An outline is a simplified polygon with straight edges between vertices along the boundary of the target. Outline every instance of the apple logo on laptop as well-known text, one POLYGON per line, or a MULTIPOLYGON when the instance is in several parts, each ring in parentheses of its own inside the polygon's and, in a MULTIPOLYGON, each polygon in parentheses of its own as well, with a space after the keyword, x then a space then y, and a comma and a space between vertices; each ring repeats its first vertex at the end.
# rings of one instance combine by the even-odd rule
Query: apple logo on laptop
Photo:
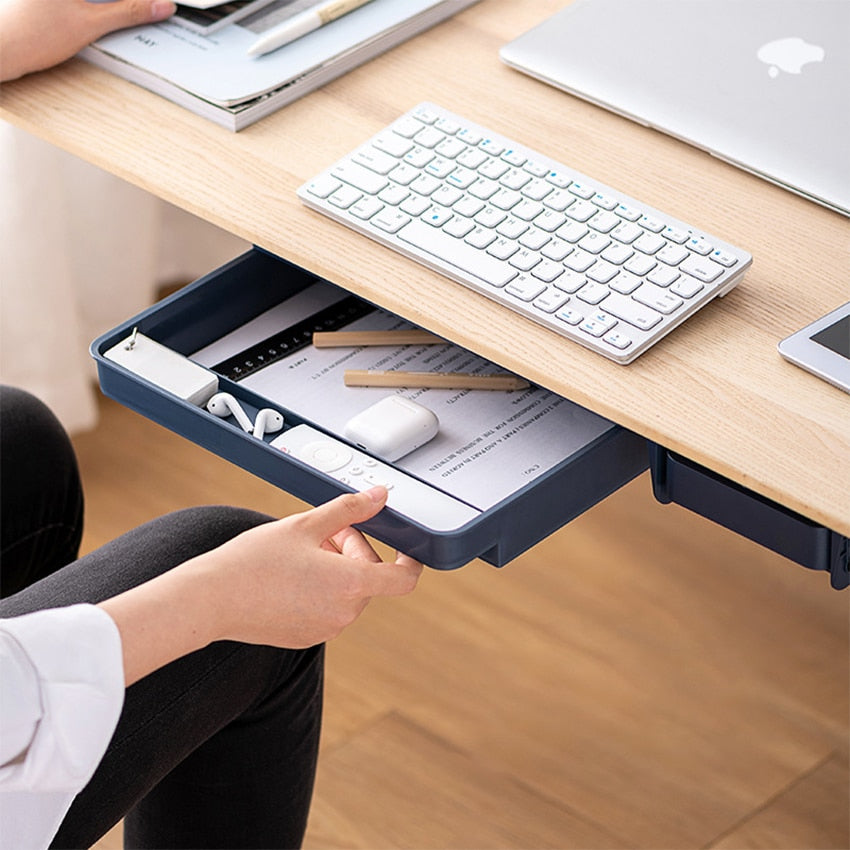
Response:
POLYGON ((768 74, 772 79, 779 76, 780 71, 791 74, 800 74, 804 65, 813 62, 822 62, 825 56, 825 51, 822 47, 808 43, 799 37, 790 37, 772 41, 762 46, 757 53, 758 59, 769 66, 768 74))

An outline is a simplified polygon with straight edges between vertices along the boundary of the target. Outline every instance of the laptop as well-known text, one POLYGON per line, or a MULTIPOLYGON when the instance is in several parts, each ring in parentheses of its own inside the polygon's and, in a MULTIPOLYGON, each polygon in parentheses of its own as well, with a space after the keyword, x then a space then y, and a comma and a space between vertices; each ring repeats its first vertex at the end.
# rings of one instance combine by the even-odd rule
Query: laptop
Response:
POLYGON ((720 158, 838 212, 850 216, 850 2, 846 0, 575 0, 569 6, 503 47, 499 54, 507 65, 634 120, 688 142, 720 158))

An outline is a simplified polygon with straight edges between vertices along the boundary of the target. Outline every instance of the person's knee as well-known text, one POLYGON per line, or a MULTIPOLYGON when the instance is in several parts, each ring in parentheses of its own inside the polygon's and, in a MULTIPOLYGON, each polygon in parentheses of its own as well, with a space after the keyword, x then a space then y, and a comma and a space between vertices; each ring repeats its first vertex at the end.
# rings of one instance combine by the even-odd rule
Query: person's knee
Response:
POLYGON ((243 532, 274 519, 259 512, 243 508, 219 505, 209 505, 186 508, 163 516, 147 525, 156 527, 157 532, 182 541, 185 546, 194 549, 196 554, 215 548, 243 532))
POLYGON ((47 405, 35 396, 24 390, 6 385, 0 385, 0 434, 4 445, 14 442, 19 445, 28 443, 34 447, 57 444, 70 447, 70 443, 62 425, 47 405))

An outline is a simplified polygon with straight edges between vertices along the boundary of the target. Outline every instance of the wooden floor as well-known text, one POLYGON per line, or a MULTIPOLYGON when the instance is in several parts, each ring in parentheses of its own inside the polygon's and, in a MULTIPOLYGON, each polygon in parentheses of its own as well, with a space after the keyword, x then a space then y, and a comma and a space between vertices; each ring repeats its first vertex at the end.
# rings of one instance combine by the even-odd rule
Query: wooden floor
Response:
MULTIPOLYGON (((678 508, 655 504, 645 475, 502 570, 478 562, 450 574, 427 570, 416 592, 406 599, 374 602, 358 622, 329 646, 325 728, 315 796, 306 844, 308 848, 842 848, 850 846, 848 819, 848 607, 850 592, 831 591, 826 576, 804 570, 678 508)), ((302 504, 113 403, 104 403, 101 427, 75 440, 88 493, 86 549, 160 513, 191 504, 227 502, 285 515, 302 504)), ((120 847, 120 826, 96 845, 107 850, 120 847)))

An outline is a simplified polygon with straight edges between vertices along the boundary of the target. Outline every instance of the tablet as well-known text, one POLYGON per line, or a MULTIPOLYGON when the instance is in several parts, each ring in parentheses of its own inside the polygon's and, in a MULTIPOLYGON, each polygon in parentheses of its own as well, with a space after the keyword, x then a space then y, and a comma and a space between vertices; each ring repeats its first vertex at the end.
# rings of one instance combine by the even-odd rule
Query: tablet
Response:
POLYGON ((850 301, 781 341, 778 346, 779 352, 784 358, 844 390, 850 393, 850 301))

